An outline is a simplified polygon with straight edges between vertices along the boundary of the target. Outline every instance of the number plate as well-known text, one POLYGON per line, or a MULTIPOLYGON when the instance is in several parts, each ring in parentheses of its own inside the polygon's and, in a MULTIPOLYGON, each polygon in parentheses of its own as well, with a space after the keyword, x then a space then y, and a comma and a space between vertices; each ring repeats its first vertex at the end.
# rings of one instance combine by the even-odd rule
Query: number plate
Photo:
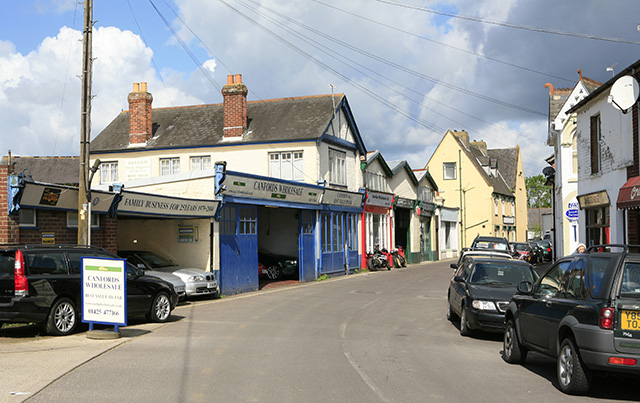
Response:
POLYGON ((207 286, 209 289, 214 288, 216 288, 214 283, 208 283, 207 286))
POLYGON ((621 325, 621 329, 626 330, 635 330, 640 331, 640 311, 622 310, 621 311, 620 321, 621 325))

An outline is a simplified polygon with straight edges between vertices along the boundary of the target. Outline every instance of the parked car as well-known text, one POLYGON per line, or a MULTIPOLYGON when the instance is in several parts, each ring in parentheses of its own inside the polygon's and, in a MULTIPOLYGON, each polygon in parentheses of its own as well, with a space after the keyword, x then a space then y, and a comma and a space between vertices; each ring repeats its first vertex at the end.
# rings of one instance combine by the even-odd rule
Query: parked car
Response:
POLYGON ((597 373, 623 373, 640 375, 640 253, 624 245, 604 245, 589 248, 586 253, 567 256, 558 260, 535 282, 526 281, 519 284, 517 290, 507 308, 505 318, 506 328, 504 336, 503 357, 508 363, 523 363, 529 351, 535 351, 556 358, 558 385, 563 392, 570 394, 584 394, 588 391, 593 375, 597 373))
POLYGON ((452 269, 457 270, 460 265, 465 257, 471 256, 482 257, 491 257, 508 259, 512 259, 514 257, 507 251, 480 250, 467 250, 463 251, 457 262, 458 263, 451 263, 450 266, 452 269))
POLYGON ((552 245, 550 241, 546 240, 536 240, 538 241, 534 241, 542 248, 543 256, 543 261, 551 261, 553 256, 552 251, 552 245))
POLYGON ((535 281, 538 277, 537 273, 529 263, 522 261, 511 259, 468 256, 463 261, 457 271, 448 289, 448 298, 447 319, 452 320, 460 319, 460 334, 464 336, 470 336, 475 329, 491 332, 502 332, 504 328, 504 312, 519 283, 523 281, 535 281))
POLYGON ((532 264, 536 264, 539 263, 543 261, 543 252, 541 246, 539 245, 535 242, 527 242, 531 248, 531 252, 530 255, 531 257, 529 262, 532 264))
MULTIPOLYGON (((477 236, 472 243, 471 248, 466 250, 491 250, 504 251, 509 252, 509 243, 507 239, 502 237, 477 236)), ((463 247, 463 252, 465 249, 463 247)))
POLYGON ((178 276, 186 284, 186 294, 187 298, 199 296, 209 296, 215 298, 219 297, 220 294, 217 280, 213 273, 195 268, 183 268, 168 258, 154 252, 131 250, 118 251, 118 255, 134 265, 147 271, 158 271, 172 274, 178 276))
POLYGON ((514 242, 509 245, 512 245, 514 253, 514 257, 531 263, 531 257, 532 251, 530 246, 525 242, 514 242))
MULTIPOLYGON (((47 333, 53 335, 67 335, 74 332, 80 319, 79 307, 82 303, 82 257, 93 257, 114 259, 119 257, 102 248, 73 245, 21 245, 0 248, 0 323, 37 323, 42 325, 47 333)), ((179 297, 172 284, 153 276, 145 275, 143 271, 127 264, 127 316, 145 315, 149 321, 166 322, 177 303, 179 297)))
POLYGON ((297 257, 292 256, 259 252, 258 256, 260 271, 259 273, 271 280, 277 280, 283 277, 299 277, 299 266, 297 257))

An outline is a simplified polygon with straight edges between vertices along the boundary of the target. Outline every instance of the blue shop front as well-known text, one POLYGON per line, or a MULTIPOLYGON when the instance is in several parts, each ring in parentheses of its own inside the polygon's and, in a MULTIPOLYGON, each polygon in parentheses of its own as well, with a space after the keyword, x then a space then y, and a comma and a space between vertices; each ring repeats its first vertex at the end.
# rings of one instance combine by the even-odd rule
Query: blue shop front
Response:
POLYGON ((256 290, 260 287, 262 266, 281 265, 282 272, 278 279, 294 279, 303 282, 315 280, 322 275, 345 274, 358 268, 357 216, 362 212, 362 194, 328 189, 320 186, 231 171, 227 171, 221 201, 221 207, 217 215, 219 227, 219 260, 221 293, 227 295, 256 290), (287 273, 286 268, 297 264, 297 270, 287 273))

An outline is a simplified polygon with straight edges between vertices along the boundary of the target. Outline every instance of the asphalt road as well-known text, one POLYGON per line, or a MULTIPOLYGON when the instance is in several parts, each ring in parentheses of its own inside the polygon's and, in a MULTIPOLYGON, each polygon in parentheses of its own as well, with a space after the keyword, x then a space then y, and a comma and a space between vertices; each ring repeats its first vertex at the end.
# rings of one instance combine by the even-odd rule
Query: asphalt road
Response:
POLYGON ((599 381, 589 397, 566 396, 556 388, 554 360, 531 353, 524 366, 507 364, 501 359, 502 335, 482 334, 472 338, 459 336, 457 324, 445 320, 446 294, 451 272, 449 261, 409 266, 404 269, 356 275, 288 288, 190 304, 176 308, 171 323, 119 345, 68 372, 28 399, 32 402, 72 401, 93 402, 113 401, 126 402, 468 402, 638 401, 628 379, 608 379, 599 381))

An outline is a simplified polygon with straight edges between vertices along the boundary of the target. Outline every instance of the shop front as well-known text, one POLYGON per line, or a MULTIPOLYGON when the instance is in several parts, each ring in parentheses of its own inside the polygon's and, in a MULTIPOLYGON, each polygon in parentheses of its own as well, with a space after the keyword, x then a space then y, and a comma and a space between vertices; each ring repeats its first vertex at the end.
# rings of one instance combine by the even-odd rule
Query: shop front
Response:
POLYGON ((392 231, 391 220, 391 210, 393 206, 394 196, 393 194, 379 192, 367 191, 362 214, 362 234, 363 232, 361 267, 367 268, 366 253, 372 253, 377 248, 391 250, 392 231))
POLYGON ((594 245, 606 244, 610 244, 610 200, 607 191, 605 190, 577 196, 580 208, 584 211, 585 218, 586 240, 587 247, 594 245))
POLYGON ((433 216, 435 209, 435 204, 426 202, 419 202, 419 205, 415 208, 416 213, 419 218, 419 241, 420 249, 418 258, 414 261, 432 261, 437 259, 438 253, 434 257, 434 252, 432 249, 431 234, 432 228, 433 216))
POLYGON ((640 188, 640 175, 629 179, 619 190, 617 202, 617 208, 623 211, 625 227, 625 243, 630 244, 640 244, 640 188))

